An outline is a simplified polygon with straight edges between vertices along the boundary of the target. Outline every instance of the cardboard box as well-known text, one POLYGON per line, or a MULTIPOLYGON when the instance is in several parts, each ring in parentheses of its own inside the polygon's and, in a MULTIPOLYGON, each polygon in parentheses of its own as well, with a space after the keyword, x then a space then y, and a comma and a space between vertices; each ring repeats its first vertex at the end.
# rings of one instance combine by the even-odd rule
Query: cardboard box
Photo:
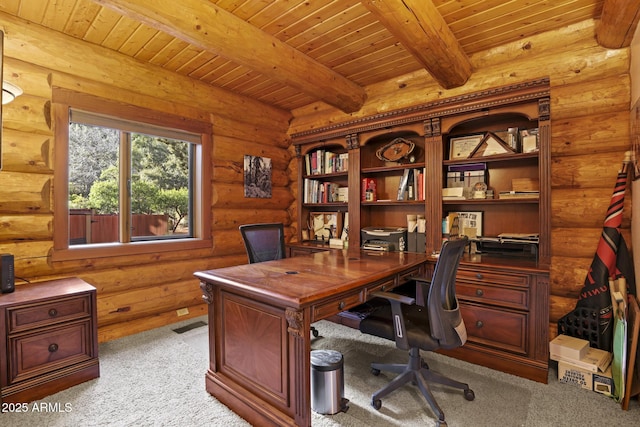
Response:
POLYGON ((566 335, 561 334, 549 343, 549 350, 551 355, 551 359, 556 360, 560 360, 554 358, 554 356, 562 359, 566 361, 575 360, 579 360, 586 356, 587 352, 589 349, 589 341, 566 335))
POLYGON ((558 378, 560 382, 581 387, 610 397, 614 391, 614 383, 612 377, 611 367, 609 366, 605 372, 600 372, 596 373, 582 369, 569 363, 560 361, 558 364, 558 378))
POLYGON ((612 359, 612 353, 602 350, 594 348, 588 348, 586 355, 579 360, 560 355, 550 352, 550 358, 559 362, 564 362, 569 363, 582 369, 593 373, 604 372, 610 366, 612 359))

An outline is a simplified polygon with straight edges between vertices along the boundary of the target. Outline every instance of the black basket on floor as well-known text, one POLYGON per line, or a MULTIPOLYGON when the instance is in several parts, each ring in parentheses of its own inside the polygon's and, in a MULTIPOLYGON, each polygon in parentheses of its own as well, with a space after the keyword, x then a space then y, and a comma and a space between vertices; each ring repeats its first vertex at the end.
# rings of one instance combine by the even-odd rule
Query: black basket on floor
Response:
POLYGON ((558 334, 562 334, 582 339, 589 341, 591 347, 601 349, 601 339, 602 333, 599 318, 599 309, 584 307, 579 307, 562 317, 558 322, 558 334))

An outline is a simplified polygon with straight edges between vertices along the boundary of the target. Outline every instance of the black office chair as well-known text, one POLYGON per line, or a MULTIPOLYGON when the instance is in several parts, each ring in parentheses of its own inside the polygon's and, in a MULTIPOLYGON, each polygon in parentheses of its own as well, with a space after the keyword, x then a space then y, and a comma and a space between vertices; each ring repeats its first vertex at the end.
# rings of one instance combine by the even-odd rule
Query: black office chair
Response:
POLYGON ((468 239, 464 238, 444 242, 431 279, 417 279, 416 283, 422 287, 422 296, 428 296, 427 301, 418 301, 414 298, 387 292, 376 292, 374 296, 385 298, 389 303, 376 309, 359 323, 361 332, 395 341, 398 348, 409 350, 409 364, 389 364, 371 363, 371 372, 378 376, 382 370, 400 374, 387 385, 373 394, 371 404, 376 410, 381 408, 381 399, 408 382, 416 384, 438 418, 436 426, 446 426, 445 416, 435 400, 429 388, 429 382, 442 384, 464 390, 464 397, 471 402, 475 397, 474 392, 465 384, 448 378, 431 370, 420 355, 420 350, 431 351, 439 349, 452 349, 463 345, 466 341, 466 332, 455 293, 455 279, 460 260, 468 239))
POLYGON ((242 225, 239 227, 250 263, 255 263, 285 258, 285 250, 284 227, 282 223, 262 223, 258 224, 252 224, 242 225))
MULTIPOLYGON (((282 223, 261 223, 257 224, 251 224, 241 225, 239 229, 241 233, 250 264, 267 261, 281 259, 286 257, 284 233, 284 227, 282 223)), ((312 325, 311 330, 314 337, 319 337, 319 331, 312 325)))

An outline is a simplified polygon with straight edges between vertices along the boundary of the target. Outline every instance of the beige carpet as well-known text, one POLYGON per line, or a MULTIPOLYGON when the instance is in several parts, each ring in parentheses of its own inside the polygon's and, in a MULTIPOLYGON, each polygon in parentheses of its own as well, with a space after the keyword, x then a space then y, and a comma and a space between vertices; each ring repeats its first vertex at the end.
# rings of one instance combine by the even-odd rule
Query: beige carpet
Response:
MULTIPOLYGON (((28 405, 27 412, 0 414, 0 426, 206 426, 244 426, 249 425, 204 391, 204 375, 208 364, 206 327, 199 327, 178 335, 173 329, 206 319, 200 318, 106 343, 100 346, 101 377, 28 405)), ((552 371, 548 386, 438 355, 428 355, 427 360, 431 368, 469 383, 477 396, 473 402, 466 401, 460 391, 434 386, 433 391, 446 416, 449 426, 523 426, 527 427, 566 426, 640 426, 640 405, 633 399, 630 411, 622 412, 619 405, 601 395, 557 382, 552 371)), ((435 426, 434 416, 416 388, 412 386, 404 387, 384 399, 381 410, 377 411, 370 406, 370 394, 390 380, 390 375, 383 373, 377 377, 370 374, 368 366, 371 361, 405 362, 404 352, 396 350, 392 343, 366 336, 355 330, 323 321, 316 324, 323 337, 313 340, 313 348, 328 348, 341 351, 345 358, 345 397, 350 400, 348 412, 329 416, 313 414, 313 426, 435 426)))

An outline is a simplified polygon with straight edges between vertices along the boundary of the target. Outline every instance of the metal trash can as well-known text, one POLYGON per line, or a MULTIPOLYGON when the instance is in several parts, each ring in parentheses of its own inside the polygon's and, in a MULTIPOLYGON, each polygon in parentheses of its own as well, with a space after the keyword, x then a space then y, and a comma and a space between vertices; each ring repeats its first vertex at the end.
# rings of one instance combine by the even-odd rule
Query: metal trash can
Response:
POLYGON ((319 414, 329 415, 347 411, 349 400, 344 398, 344 379, 343 356, 339 351, 322 349, 311 351, 311 409, 319 414))

